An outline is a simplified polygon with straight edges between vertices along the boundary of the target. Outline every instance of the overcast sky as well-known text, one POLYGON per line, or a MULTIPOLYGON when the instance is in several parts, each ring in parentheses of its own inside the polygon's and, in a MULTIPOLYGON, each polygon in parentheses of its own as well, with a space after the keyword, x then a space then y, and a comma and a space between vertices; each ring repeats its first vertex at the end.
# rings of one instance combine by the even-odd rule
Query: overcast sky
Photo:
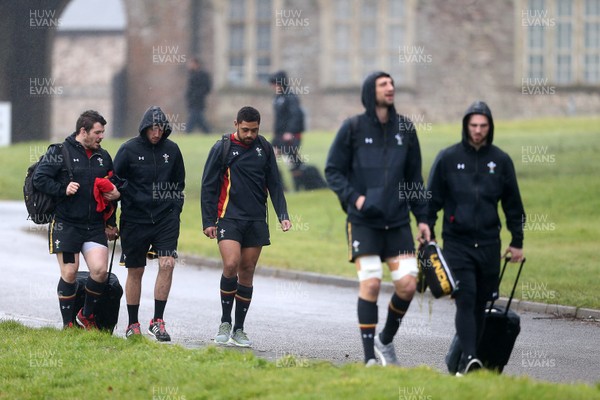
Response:
POLYGON ((126 24, 126 20, 122 0, 72 0, 68 5, 63 13, 60 17, 61 20, 59 29, 64 30, 84 29, 91 30, 124 29, 126 24))

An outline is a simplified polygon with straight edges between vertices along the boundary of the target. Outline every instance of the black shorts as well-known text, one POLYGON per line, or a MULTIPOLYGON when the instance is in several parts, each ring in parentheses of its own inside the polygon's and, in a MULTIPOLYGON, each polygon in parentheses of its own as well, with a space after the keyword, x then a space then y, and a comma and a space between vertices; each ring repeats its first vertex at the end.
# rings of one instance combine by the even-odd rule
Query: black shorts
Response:
POLYGON ((350 262, 354 262, 357 257, 364 255, 379 255, 382 261, 403 254, 415 253, 415 249, 410 226, 406 225, 389 229, 378 229, 347 222, 348 255, 350 262))
POLYGON ((120 232, 122 251, 121 264, 128 268, 145 267, 148 250, 152 247, 158 257, 178 257, 176 253, 180 228, 180 224, 179 213, 173 212, 154 224, 142 224, 121 220, 120 232))
POLYGON ((221 240, 233 240, 239 242, 242 248, 251 247, 260 247, 270 245, 270 236, 268 226, 266 221, 253 221, 233 219, 219 219, 216 226, 217 228, 217 239, 220 243, 221 240))
POLYGON ((71 253, 79 253, 84 243, 89 242, 95 242, 107 247, 107 239, 104 226, 100 225, 91 229, 84 227, 78 227, 67 223, 61 220, 55 218, 50 224, 48 231, 49 249, 50 254, 66 252, 71 253))

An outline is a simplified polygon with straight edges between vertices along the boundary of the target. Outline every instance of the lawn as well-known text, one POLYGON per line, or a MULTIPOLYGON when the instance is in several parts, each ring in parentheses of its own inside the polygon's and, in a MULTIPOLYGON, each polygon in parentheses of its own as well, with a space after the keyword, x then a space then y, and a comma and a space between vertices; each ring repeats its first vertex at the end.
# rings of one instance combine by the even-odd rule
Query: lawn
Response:
MULTIPOLYGON (((528 260, 516 296, 527 300, 600 309, 595 279, 598 273, 595 251, 600 233, 598 199, 600 195, 600 163, 593 161, 600 150, 600 118, 578 117, 520 121, 496 121, 495 143, 511 156, 515 165, 528 221, 525 225, 525 253, 528 260)), ((287 197, 289 210, 294 228, 285 234, 279 230, 272 209, 269 215, 272 246, 265 248, 260 260, 261 265, 350 277, 355 277, 354 267, 346 261, 347 254, 344 226, 345 217, 334 194, 327 189, 310 192, 288 192, 287 197)), ((180 146, 184 155, 187 173, 186 201, 182 219, 183 223, 179 251, 213 258, 219 257, 215 242, 205 238, 201 231, 199 196, 203 166, 210 148, 220 136, 184 135, 177 134, 172 137, 180 146)), ((48 143, 31 142, 0 149, 4 173, 0 178, 0 199, 21 199, 23 178, 28 165, 42 153, 48 143)), ((460 124, 426 124, 419 134, 423 158, 423 174, 426 180, 435 155, 443 148, 460 140, 460 124)), ((310 132, 305 135, 302 153, 308 162, 323 168, 327 152, 333 137, 334 132, 310 132)), ((102 142, 113 156, 123 139, 102 142)), ((508 272, 506 281, 502 286, 502 294, 507 295, 510 282, 515 274, 514 268, 508 272)), ((509 243, 509 235, 503 232, 503 247, 509 243)), ((285 180, 289 182, 289 175, 281 162, 285 180)))
POLYGON ((328 362, 306 360, 287 355, 272 362, 256 357, 252 352, 210 347, 191 350, 175 345, 160 344, 142 337, 126 340, 100 332, 88 332, 77 329, 61 331, 50 328, 32 329, 11 321, 3 321, 0 327, 0 399, 136 399, 140 398, 189 400, 194 399, 441 399, 449 400, 490 399, 600 399, 600 388, 579 384, 568 385, 540 382, 524 377, 513 377, 482 371, 460 378, 440 373, 424 366, 417 368, 366 368, 361 364, 352 362, 337 367, 328 362))

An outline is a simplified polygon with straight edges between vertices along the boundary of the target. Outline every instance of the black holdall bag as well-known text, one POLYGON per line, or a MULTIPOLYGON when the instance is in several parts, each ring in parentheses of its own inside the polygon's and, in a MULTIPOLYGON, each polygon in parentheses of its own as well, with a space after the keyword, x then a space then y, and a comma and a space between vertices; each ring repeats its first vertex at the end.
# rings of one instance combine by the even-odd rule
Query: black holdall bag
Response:
MULTIPOLYGON (((94 311, 94 315, 96 323, 99 329, 112 333, 118 322, 120 307, 120 303, 123 293, 123 289, 116 275, 112 273, 112 267, 116 245, 115 239, 113 246, 109 267, 107 280, 104 291, 95 306, 94 311)), ((73 323, 75 327, 77 323, 75 320, 77 314, 84 304, 85 300, 85 286, 90 273, 86 271, 79 271, 76 278, 78 284, 73 312, 73 323)))
POLYGON ((418 258, 419 273, 418 277, 417 290, 422 293, 428 286, 433 296, 437 298, 448 295, 453 296, 458 289, 457 283, 454 279, 450 269, 443 255, 442 250, 436 242, 431 241, 419 247, 418 258))

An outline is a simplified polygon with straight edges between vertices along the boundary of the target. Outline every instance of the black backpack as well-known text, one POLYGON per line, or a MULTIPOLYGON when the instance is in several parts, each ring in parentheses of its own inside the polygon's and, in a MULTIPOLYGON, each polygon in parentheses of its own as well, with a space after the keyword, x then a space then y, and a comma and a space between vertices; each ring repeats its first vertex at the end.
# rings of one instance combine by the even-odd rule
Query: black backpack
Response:
POLYGON ((49 156, 48 151, 53 147, 59 147, 61 151, 62 159, 68 173, 70 181, 74 181, 69 157, 66 147, 62 144, 51 144, 48 148, 47 152, 35 163, 28 167, 23 188, 24 199, 28 214, 28 218, 36 224, 46 224, 52 221, 56 205, 58 201, 56 197, 40 191, 36 189, 33 183, 33 177, 38 166, 42 160, 49 156))

